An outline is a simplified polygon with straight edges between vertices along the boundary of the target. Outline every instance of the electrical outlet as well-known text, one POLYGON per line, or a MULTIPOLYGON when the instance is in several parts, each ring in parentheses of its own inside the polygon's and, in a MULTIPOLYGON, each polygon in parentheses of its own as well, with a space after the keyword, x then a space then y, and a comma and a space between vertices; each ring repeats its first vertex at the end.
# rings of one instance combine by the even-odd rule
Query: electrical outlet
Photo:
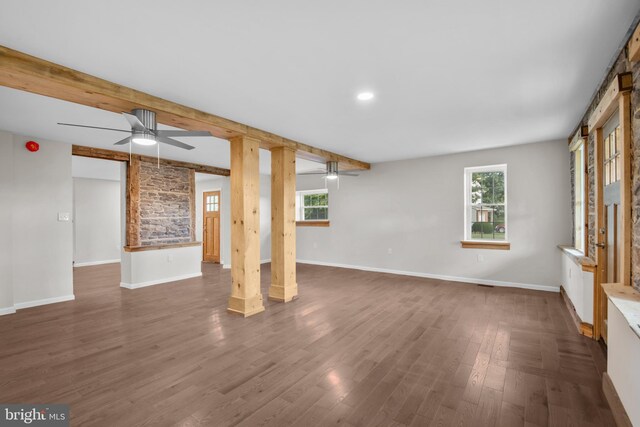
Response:
POLYGON ((477 257, 477 262, 484 262, 484 256, 482 254, 478 254, 477 257))
POLYGON ((62 222, 66 222, 70 221, 70 213, 66 212, 59 212, 58 215, 58 221, 62 222))

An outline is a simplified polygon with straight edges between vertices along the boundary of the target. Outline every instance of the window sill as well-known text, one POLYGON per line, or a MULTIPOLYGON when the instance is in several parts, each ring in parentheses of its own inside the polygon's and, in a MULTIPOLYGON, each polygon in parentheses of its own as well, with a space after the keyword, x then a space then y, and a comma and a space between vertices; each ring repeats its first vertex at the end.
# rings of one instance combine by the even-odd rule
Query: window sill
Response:
POLYGON ((462 248, 482 249, 503 250, 510 250, 510 242, 502 242, 480 241, 466 241, 464 240, 460 242, 462 248))
POLYGON ((326 220, 321 220, 319 221, 296 221, 296 225, 298 226, 319 227, 329 227, 330 225, 330 221, 326 220))
POLYGON ((147 251, 168 249, 186 247, 200 246, 203 242, 195 241, 193 242, 189 242, 169 244, 153 245, 131 247, 133 246, 124 246, 124 252, 138 252, 147 251))

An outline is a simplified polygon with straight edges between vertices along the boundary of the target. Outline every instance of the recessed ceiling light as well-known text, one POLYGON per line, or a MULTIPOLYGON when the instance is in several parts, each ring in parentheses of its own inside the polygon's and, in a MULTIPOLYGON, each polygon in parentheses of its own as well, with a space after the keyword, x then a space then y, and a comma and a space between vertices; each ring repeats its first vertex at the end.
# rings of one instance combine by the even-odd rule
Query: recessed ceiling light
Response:
POLYGON ((357 99, 363 101, 365 101, 370 100, 374 98, 374 94, 371 92, 362 92, 357 95, 357 99))

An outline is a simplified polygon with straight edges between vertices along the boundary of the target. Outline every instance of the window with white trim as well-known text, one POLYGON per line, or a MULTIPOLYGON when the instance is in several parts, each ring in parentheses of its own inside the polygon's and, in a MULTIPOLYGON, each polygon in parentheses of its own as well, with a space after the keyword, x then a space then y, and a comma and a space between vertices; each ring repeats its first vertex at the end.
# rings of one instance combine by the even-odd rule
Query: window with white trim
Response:
POLYGON ((585 159, 584 144, 582 140, 573 147, 574 163, 574 171, 573 169, 574 179, 574 247, 584 253, 585 247, 584 235, 585 215, 585 159))
POLYGON ((329 197, 327 189, 320 189, 316 190, 296 191, 296 221, 327 221, 329 218, 329 197))
POLYGON ((465 241, 507 241, 507 165, 494 165, 488 166, 465 168, 465 241))

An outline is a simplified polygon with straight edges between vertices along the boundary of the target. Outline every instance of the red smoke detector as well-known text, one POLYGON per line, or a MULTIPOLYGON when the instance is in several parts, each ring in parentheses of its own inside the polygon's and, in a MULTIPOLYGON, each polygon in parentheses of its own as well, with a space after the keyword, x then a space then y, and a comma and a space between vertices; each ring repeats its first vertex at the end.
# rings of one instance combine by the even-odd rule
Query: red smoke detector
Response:
POLYGON ((25 145, 28 151, 33 152, 37 152, 39 149, 39 145, 37 142, 33 141, 28 141, 25 145))

